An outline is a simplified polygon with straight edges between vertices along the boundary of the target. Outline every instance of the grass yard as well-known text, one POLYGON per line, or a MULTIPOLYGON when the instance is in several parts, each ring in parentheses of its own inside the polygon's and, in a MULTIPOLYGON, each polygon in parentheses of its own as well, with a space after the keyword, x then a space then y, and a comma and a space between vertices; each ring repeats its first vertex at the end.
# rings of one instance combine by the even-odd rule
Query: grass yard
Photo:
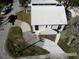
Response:
POLYGON ((31 32, 32 31, 31 20, 31 13, 28 12, 27 14, 25 11, 20 11, 22 12, 17 13, 18 19, 19 20, 23 21, 29 24, 31 28, 31 32))
POLYGON ((2 9, 6 4, 2 3, 0 3, 0 13, 2 9))
POLYGON ((67 45, 68 41, 69 41, 69 37, 71 37, 70 33, 66 31, 65 31, 61 33, 61 37, 58 44, 65 52, 70 53, 76 52, 74 48, 69 45, 67 45), (62 37, 63 37, 63 38, 62 39, 62 37))
POLYGON ((4 3, 0 3, 0 17, 4 15, 1 15, 1 12, 5 5, 6 7, 6 4, 4 3))
POLYGON ((18 13, 17 14, 19 20, 27 22, 30 26, 31 24, 31 13, 27 13, 24 11, 22 11, 18 13))
POLYGON ((68 43, 63 39, 60 39, 59 43, 57 44, 67 53, 71 53, 76 52, 74 48, 66 44, 68 43))
POLYGON ((25 49, 24 48, 30 45, 29 43, 28 45, 27 41, 26 43, 24 39, 23 40, 22 32, 21 28, 17 27, 12 27, 9 32, 8 37, 6 41, 6 50, 9 54, 11 56, 15 58, 20 57, 29 56, 38 55, 42 55, 50 53, 49 52, 39 47, 34 45, 29 48, 25 49))
POLYGON ((69 59, 79 59, 79 56, 71 56, 73 57, 69 57, 69 59))

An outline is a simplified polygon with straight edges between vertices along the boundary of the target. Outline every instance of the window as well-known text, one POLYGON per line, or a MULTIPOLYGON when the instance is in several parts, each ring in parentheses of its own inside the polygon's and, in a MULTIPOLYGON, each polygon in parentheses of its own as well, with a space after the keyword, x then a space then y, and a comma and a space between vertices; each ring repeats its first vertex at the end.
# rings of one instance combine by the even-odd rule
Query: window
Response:
POLYGON ((49 28, 51 28, 51 25, 46 26, 49 28))
POLYGON ((37 25, 35 25, 35 30, 39 30, 39 26, 37 25))
POLYGON ((62 25, 59 25, 57 29, 60 30, 62 25))
POLYGON ((47 29, 47 24, 46 27, 47 29))
POLYGON ((53 25, 52 24, 51 29, 57 29, 58 27, 58 25, 53 25))

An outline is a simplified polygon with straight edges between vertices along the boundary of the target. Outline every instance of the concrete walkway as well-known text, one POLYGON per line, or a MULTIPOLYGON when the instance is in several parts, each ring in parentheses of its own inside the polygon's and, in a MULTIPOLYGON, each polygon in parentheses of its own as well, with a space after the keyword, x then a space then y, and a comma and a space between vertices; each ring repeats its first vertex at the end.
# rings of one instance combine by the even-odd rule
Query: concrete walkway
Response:
POLYGON ((59 33, 57 33, 55 41, 56 44, 58 44, 61 34, 59 33))
POLYGON ((68 59, 66 53, 56 44, 52 41, 48 39, 44 39, 46 38, 42 39, 44 40, 44 42, 40 42, 36 44, 38 46, 43 48, 44 49, 45 49, 50 52, 51 58, 52 59, 68 59), (44 45, 41 45, 42 44, 44 45))
MULTIPOLYGON (((50 55, 49 57, 52 59, 68 59, 67 54, 56 44, 52 41, 48 39, 45 39, 44 37, 43 42, 39 42, 36 44, 35 45, 40 47, 48 51, 49 52, 50 52, 49 56, 50 55)), ((22 34, 25 34, 23 35, 25 39, 25 42, 26 40, 29 44, 33 44, 33 43, 38 41, 38 39, 33 36, 35 35, 31 34, 33 33, 27 32, 22 34)), ((32 57, 29 58, 32 59, 32 57)), ((41 57, 41 56, 40 55, 40 57, 41 57)))
POLYGON ((31 31, 30 25, 27 23, 17 19, 15 22, 15 25, 13 26, 19 26, 22 30, 23 33, 31 31))

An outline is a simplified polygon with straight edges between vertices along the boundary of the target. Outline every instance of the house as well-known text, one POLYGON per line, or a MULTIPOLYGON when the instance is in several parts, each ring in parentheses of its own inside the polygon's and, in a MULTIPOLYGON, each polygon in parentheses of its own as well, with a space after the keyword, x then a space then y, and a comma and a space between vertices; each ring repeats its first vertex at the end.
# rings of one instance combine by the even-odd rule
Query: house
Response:
POLYGON ((60 4, 59 5, 56 1, 52 0, 40 0, 36 1, 38 0, 32 0, 34 1, 30 4, 32 4, 31 7, 31 23, 33 32, 38 33, 40 34, 38 35, 56 35, 56 37, 58 40, 57 36, 58 38, 57 34, 58 34, 62 31, 63 31, 65 25, 67 25, 67 20, 64 6, 60 4))

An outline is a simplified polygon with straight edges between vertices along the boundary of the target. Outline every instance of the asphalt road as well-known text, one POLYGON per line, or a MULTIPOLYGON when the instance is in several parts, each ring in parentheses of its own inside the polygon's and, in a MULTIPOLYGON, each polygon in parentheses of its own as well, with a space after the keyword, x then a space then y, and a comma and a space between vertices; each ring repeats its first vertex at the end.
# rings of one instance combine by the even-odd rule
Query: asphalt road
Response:
MULTIPOLYGON (((5 42, 7 38, 9 30, 12 26, 10 23, 5 23, 7 24, 2 24, 4 25, 0 26, 0 59, 12 59, 7 53, 5 50, 5 42)), ((13 6, 13 10, 8 14, 7 14, 5 19, 2 20, 6 21, 11 14, 15 14, 20 11, 23 10, 23 9, 19 7, 19 3, 18 0, 14 0, 13 6)))

